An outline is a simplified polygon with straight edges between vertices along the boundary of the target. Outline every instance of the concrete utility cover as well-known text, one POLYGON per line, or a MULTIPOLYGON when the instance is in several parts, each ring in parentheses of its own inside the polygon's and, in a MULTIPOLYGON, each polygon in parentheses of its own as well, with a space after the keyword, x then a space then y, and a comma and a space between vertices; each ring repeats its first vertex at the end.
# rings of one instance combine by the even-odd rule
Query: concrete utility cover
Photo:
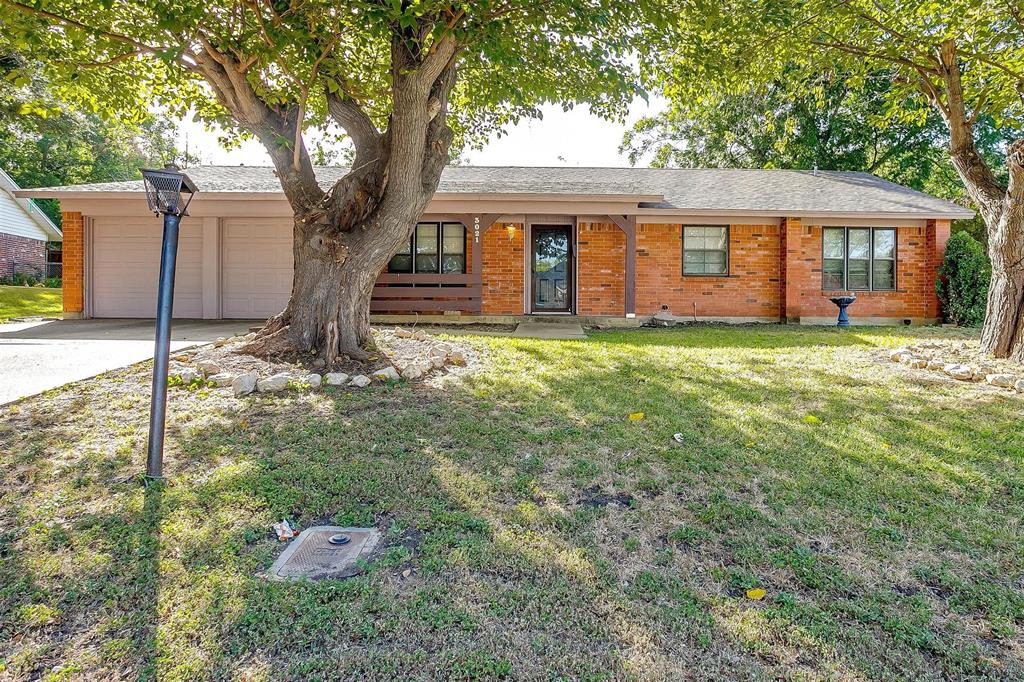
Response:
POLYGON ((560 340, 585 339, 586 337, 581 325, 576 323, 532 323, 524 322, 519 324, 513 334, 514 337, 560 340))
POLYGON ((358 564, 359 559, 367 559, 372 555, 380 540, 380 532, 374 528, 351 528, 331 526, 315 526, 302 531, 297 539, 292 542, 274 563, 269 572, 273 578, 288 580, 307 579, 314 580, 347 578, 360 573, 362 569, 358 564), (350 541, 343 545, 330 544, 329 539, 338 534, 344 534, 350 537, 350 541))

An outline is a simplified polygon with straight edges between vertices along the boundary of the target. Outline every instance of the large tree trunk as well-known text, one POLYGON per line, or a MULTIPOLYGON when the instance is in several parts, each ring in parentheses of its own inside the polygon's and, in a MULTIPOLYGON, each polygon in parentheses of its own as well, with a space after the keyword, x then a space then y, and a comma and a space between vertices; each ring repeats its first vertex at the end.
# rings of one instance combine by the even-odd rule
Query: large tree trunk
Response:
POLYGON ((378 211, 373 218, 355 230, 341 234, 333 248, 323 249, 323 236, 319 230, 310 230, 300 221, 296 222, 294 243, 295 263, 292 294, 287 310, 271 323, 282 328, 287 324, 287 338, 293 348, 309 351, 332 364, 341 353, 360 360, 367 357, 366 349, 372 344, 370 332, 370 303, 376 279, 400 244, 407 240, 415 222, 415 217, 410 217, 417 207, 411 205, 409 214, 385 215, 378 211))
POLYGON ((989 225, 989 253, 992 266, 992 277, 988 296, 986 316, 982 334, 982 348, 998 357, 1010 357, 1019 362, 1024 362, 1024 286, 1024 205, 1008 203, 996 225, 989 225))
POLYGON ((410 52, 410 41, 394 38, 392 45, 392 80, 393 108, 386 131, 380 133, 361 106, 346 94, 327 95, 328 113, 352 138, 356 151, 351 171, 327 192, 320 190, 299 129, 302 116, 291 109, 276 113, 254 105, 251 126, 270 154, 295 216, 293 235, 294 274, 292 292, 286 309, 270 320, 244 350, 261 356, 291 352, 316 356, 331 364, 342 354, 360 360, 368 358, 370 302, 375 281, 399 246, 407 239, 438 185, 454 134, 446 122, 448 96, 455 81, 455 44, 451 36, 439 39, 425 56, 410 52), (294 150, 279 145, 280 139, 295 139, 294 150))
POLYGON ((941 85, 937 86, 928 79, 922 81, 926 94, 945 120, 950 132, 950 157, 970 196, 979 209, 987 228, 992 275, 981 342, 982 349, 998 357, 1009 357, 1024 363, 1024 226, 1024 140, 1018 140, 1009 147, 1006 158, 1009 181, 1007 187, 1001 184, 978 151, 974 137, 975 113, 969 114, 965 104, 960 69, 956 56, 957 47, 953 40, 945 40, 936 53, 941 85), (940 88, 946 93, 943 99, 940 88))
POLYGON ((1009 181, 998 210, 983 211, 988 229, 989 254, 992 267, 992 275, 982 336, 982 349, 998 357, 1008 357, 1024 364, 1024 276, 1024 140, 1018 140, 1009 147, 1007 154, 1009 181))

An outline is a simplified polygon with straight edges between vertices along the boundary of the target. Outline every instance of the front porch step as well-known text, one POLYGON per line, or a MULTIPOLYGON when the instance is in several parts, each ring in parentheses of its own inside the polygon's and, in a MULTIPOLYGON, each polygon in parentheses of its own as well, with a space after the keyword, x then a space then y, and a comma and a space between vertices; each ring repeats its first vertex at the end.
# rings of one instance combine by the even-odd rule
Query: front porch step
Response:
POLYGON ((556 323, 550 322, 523 322, 518 324, 512 335, 515 337, 560 340, 587 339, 581 325, 577 323, 561 322, 556 323))

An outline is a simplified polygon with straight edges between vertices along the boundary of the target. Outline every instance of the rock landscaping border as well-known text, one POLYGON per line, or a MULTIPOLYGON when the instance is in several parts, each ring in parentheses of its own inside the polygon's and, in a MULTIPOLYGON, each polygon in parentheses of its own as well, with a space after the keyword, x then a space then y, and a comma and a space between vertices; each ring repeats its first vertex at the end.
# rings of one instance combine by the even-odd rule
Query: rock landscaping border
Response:
POLYGON ((996 387, 1003 388, 1020 393, 1024 393, 1024 366, 1017 372, 1008 370, 1004 362, 999 367, 993 363, 987 364, 968 364, 958 360, 947 345, 936 343, 918 345, 898 348, 888 352, 888 359, 892 362, 906 365, 913 369, 937 372, 958 381, 984 383, 996 387))
POLYGON ((469 345, 440 339, 421 330, 413 331, 399 327, 392 329, 373 329, 378 352, 368 365, 339 364, 343 366, 327 368, 321 361, 315 361, 309 366, 269 361, 241 353, 239 349, 252 339, 254 334, 219 339, 211 345, 174 355, 169 370, 171 386, 229 388, 236 397, 257 393, 276 393, 288 390, 312 390, 326 386, 362 389, 376 382, 422 381, 433 375, 460 373, 476 366, 476 353, 469 345))

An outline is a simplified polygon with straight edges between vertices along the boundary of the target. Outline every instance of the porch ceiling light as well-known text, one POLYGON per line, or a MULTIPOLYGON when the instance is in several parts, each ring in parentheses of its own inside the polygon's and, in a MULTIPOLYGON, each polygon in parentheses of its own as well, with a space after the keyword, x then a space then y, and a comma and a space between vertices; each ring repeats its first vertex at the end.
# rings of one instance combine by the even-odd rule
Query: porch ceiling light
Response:
POLYGON ((154 214, 159 214, 180 216, 187 215, 187 208, 197 189, 195 185, 187 175, 179 171, 173 165, 162 169, 141 169, 145 188, 147 204, 154 214))

